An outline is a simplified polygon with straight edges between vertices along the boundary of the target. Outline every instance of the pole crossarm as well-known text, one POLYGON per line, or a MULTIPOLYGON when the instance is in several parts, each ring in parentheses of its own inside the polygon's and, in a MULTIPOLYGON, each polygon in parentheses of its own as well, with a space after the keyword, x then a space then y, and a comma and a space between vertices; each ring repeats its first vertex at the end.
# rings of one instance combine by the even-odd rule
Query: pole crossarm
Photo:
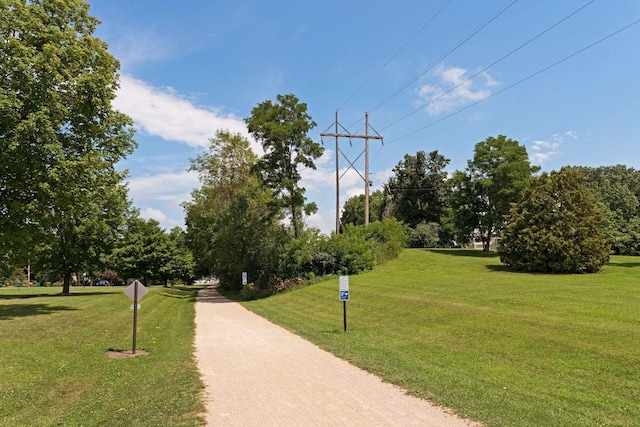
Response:
POLYGON ((353 168, 363 180, 365 184, 365 213, 364 224, 368 226, 369 220, 369 189, 371 182, 369 179, 369 140, 380 140, 383 144, 383 137, 374 129, 369 124, 368 117, 368 113, 365 114, 365 134, 352 134, 343 126, 338 122, 338 112, 336 109, 335 118, 335 122, 320 134, 321 139, 324 137, 334 137, 336 145, 336 234, 339 233, 340 218, 339 189, 339 181, 345 175, 347 171, 353 168), (349 138, 349 142, 353 139, 365 139, 365 148, 352 162, 339 147, 339 138, 349 138), (339 156, 342 155, 349 162, 349 166, 340 176, 339 169, 339 156), (360 158, 365 153, 365 170, 364 175, 356 168, 355 164, 360 158), (369 134, 369 129, 373 130, 374 134, 369 134), (335 132, 328 132, 333 127, 335 132))

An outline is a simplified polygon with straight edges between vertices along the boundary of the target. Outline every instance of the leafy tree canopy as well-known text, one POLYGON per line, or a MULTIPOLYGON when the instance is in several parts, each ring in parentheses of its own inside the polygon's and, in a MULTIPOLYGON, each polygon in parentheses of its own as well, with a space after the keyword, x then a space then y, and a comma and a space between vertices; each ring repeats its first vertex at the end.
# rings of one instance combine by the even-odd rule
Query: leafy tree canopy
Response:
MULTIPOLYGON (((341 228, 348 224, 353 225, 364 225, 365 195, 361 194, 350 198, 344 204, 341 217, 341 228)), ((385 196, 383 192, 378 190, 370 194, 369 222, 380 221, 385 217, 383 210, 385 206, 385 196)))
POLYGON ((488 253, 492 237, 501 230, 504 218, 509 211, 511 204, 520 200, 523 191, 529 186, 531 176, 540 169, 530 164, 526 148, 515 141, 500 135, 496 138, 490 137, 475 145, 474 155, 464 172, 456 171, 452 179, 453 190, 451 202, 452 213, 459 240, 468 240, 477 234, 483 243, 484 251, 488 253))
POLYGON ((44 249, 42 264, 62 272, 65 276, 63 292, 68 292, 71 270, 84 263, 79 258, 97 258, 97 252, 108 250, 103 243, 112 241, 115 226, 123 217, 128 206, 125 188, 120 184, 125 174, 116 171, 114 165, 135 149, 131 119, 113 109, 112 104, 118 85, 118 62, 107 51, 107 44, 92 35, 99 21, 88 14, 89 4, 80 0, 57 1, 43 0, 1 0, 0 5, 0 228, 0 249, 17 263, 33 256, 34 248, 44 249))
POLYGON ((558 172, 545 173, 535 180, 520 202, 514 205, 506 219, 499 250, 501 261, 516 270, 531 272, 560 273, 570 273, 597 272, 609 258, 609 248, 604 232, 604 216, 585 184, 585 178, 576 168, 564 168, 558 172))
POLYGON ((399 162, 393 169, 394 174, 385 186, 385 192, 389 195, 392 211, 396 219, 403 222, 413 229, 422 222, 431 222, 440 223, 448 202, 450 189, 447 174, 444 169, 451 161, 434 150, 427 154, 423 151, 418 151, 415 156, 405 155, 404 160, 399 162))
POLYGON ((617 254, 637 254, 640 250, 640 172, 622 165, 615 166, 589 167, 578 167, 577 169, 587 177, 586 186, 593 191, 594 196, 604 209, 606 221, 605 233, 613 251, 617 254))
MULTIPOLYGON (((301 215, 305 204, 304 189, 298 185, 301 179, 300 167, 316 169, 314 161, 321 156, 324 150, 322 146, 311 139, 307 133, 317 125, 307 112, 307 103, 301 103, 294 94, 278 95, 275 103, 269 100, 260 103, 251 111, 251 116, 245 119, 249 131, 254 138, 262 144, 265 154, 257 163, 256 168, 266 186, 274 191, 276 199, 280 201, 280 206, 288 209, 291 216, 295 238, 300 236, 302 225, 301 215)), ((305 211, 309 213, 314 212, 315 204, 305 211)))

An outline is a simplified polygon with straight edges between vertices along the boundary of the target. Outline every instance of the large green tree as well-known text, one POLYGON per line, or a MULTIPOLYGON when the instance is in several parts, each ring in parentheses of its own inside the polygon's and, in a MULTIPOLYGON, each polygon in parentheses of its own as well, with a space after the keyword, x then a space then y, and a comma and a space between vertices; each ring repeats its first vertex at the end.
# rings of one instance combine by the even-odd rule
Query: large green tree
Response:
POLYGON ((576 168, 586 177, 586 185, 592 192, 594 196, 604 209, 606 221, 605 232, 612 249, 617 254, 637 254, 640 250, 640 171, 621 165, 614 166, 590 167, 580 167, 576 168))
POLYGON ((111 108, 118 85, 118 62, 108 53, 106 44, 92 35, 99 21, 88 14, 89 4, 80 0, 0 0, 0 252, 10 255, 13 263, 24 262, 39 249, 43 250, 42 263, 64 275, 63 293, 68 293, 71 270, 83 267, 82 254, 91 259, 98 252, 105 251, 115 235, 115 228, 127 209, 126 192, 121 183, 125 173, 115 171, 115 164, 134 150, 130 118, 111 108))
POLYGON ((265 153, 256 165, 256 169, 259 173, 265 185, 273 190, 278 203, 277 208, 286 208, 291 216, 295 239, 300 236, 302 227, 302 216, 303 208, 306 214, 314 213, 317 209, 315 203, 305 204, 305 188, 299 185, 301 178, 301 168, 316 169, 315 160, 322 155, 324 149, 321 145, 315 142, 308 136, 308 132, 317 125, 307 112, 307 104, 303 103, 293 94, 277 95, 276 103, 269 100, 264 101, 252 109, 251 116, 245 119, 249 131, 254 138, 261 143, 265 153))
POLYGON ((125 231, 123 235, 118 241, 111 258, 113 267, 123 279, 140 279, 145 286, 152 281, 162 279, 161 272, 170 262, 174 254, 168 236, 161 227, 158 221, 153 219, 147 220, 138 216, 137 212, 127 220, 125 231))
POLYGON ((423 151, 418 151, 415 156, 407 155, 393 169, 394 174, 385 185, 385 191, 389 196, 394 217, 414 229, 418 224, 430 222, 440 223, 448 202, 450 190, 447 173, 444 169, 451 161, 434 150, 428 154, 423 151))
POLYGON ((512 204, 519 201, 523 192, 529 185, 532 175, 540 169, 530 164, 526 148, 515 141, 500 134, 497 138, 489 137, 475 145, 473 159, 469 160, 465 171, 456 171, 452 179, 451 213, 459 240, 468 240, 476 236, 483 242, 483 252, 488 252, 493 238, 501 230, 504 219, 512 204))
POLYGON ((194 279, 194 274, 195 262, 193 254, 186 244, 186 233, 181 227, 173 227, 167 236, 167 243, 169 255, 168 262, 161 266, 159 271, 159 275, 165 287, 171 282, 178 281, 188 285, 192 283, 194 279))
POLYGON ((603 211, 598 208, 595 200, 586 185, 585 177, 576 168, 564 168, 558 172, 545 173, 534 180, 532 187, 526 191, 521 201, 513 206, 506 219, 499 250, 501 261, 516 270, 531 272, 558 273, 597 272, 608 259, 610 250, 604 231, 605 224, 603 211))
POLYGON ((194 254, 199 274, 212 274, 219 278, 223 287, 238 290, 241 286, 241 273, 247 271, 250 281, 262 288, 270 286, 277 277, 278 260, 284 240, 284 230, 279 221, 282 217, 274 214, 269 206, 273 199, 271 190, 261 185, 254 171, 256 156, 251 150, 247 138, 221 130, 210 141, 210 149, 192 161, 191 170, 198 172, 202 186, 192 193, 192 200, 185 204, 188 242, 194 254))
MULTIPOLYGON (((365 213, 365 195, 361 194, 350 198, 346 201, 343 207, 341 217, 341 228, 347 225, 364 225, 365 213)), ((380 221, 387 216, 385 213, 385 194, 380 190, 375 190, 370 196, 369 222, 380 221)))

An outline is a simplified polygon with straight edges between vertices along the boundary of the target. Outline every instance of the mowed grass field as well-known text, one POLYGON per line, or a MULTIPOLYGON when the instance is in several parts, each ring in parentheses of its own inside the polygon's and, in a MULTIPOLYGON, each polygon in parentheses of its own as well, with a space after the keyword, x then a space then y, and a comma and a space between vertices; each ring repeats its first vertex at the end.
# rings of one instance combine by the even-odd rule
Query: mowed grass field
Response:
POLYGON ((347 333, 343 333, 343 306, 339 299, 337 278, 262 300, 243 303, 247 308, 283 326, 360 367, 406 389, 411 393, 455 410, 461 416, 482 421, 490 426, 640 426, 640 257, 613 257, 601 273, 586 275, 546 275, 509 272, 501 265, 497 256, 486 256, 476 251, 456 250, 405 250, 399 258, 366 274, 350 277, 351 300, 347 304, 347 333))
POLYGON ((72 288, 73 296, 55 296, 62 288, 0 288, 0 426, 193 426, 204 425, 201 383, 193 355, 194 321, 194 304, 198 288, 150 288, 150 292, 140 301, 141 308, 138 312, 137 350, 146 350, 150 355, 127 359, 112 359, 107 356, 107 350, 132 350, 133 302, 123 293, 124 287, 93 288, 72 288))

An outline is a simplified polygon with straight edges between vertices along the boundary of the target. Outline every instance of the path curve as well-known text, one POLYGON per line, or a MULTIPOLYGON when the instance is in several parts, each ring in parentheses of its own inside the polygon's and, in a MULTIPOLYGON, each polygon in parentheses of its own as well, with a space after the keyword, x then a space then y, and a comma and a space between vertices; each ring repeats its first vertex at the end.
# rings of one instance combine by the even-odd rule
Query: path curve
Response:
POLYGON ((424 400, 406 395, 404 391, 336 357, 294 334, 254 314, 235 302, 225 299, 213 288, 200 290, 196 305, 196 331, 195 342, 197 362, 205 387, 207 413, 206 418, 209 426, 276 426, 280 427, 381 426, 461 427, 478 425, 462 419, 424 400))

